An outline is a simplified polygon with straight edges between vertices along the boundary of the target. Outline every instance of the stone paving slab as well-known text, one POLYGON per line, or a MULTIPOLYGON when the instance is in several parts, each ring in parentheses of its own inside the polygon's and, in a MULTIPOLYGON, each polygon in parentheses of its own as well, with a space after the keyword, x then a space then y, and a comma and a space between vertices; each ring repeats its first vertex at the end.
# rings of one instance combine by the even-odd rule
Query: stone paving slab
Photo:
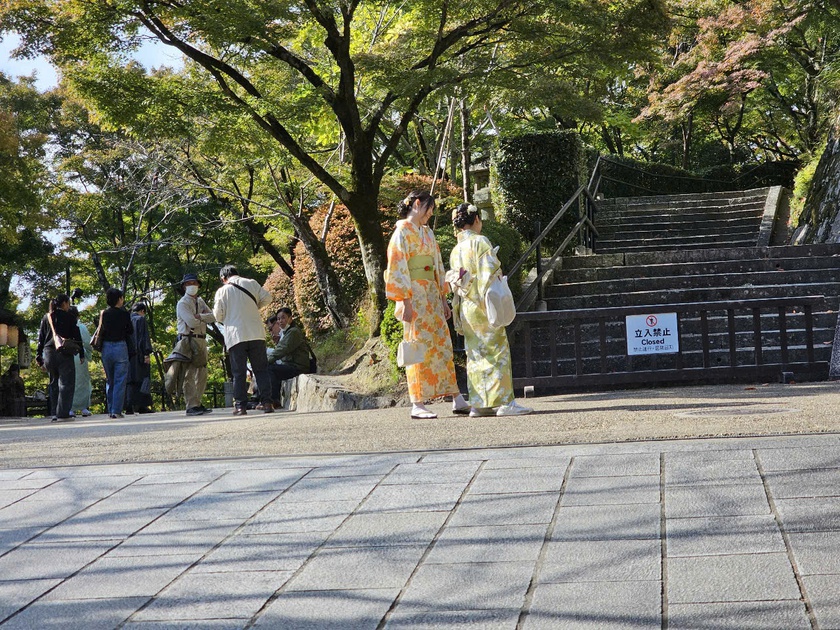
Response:
POLYGON ((268 458, 3 470, 3 480, 34 486, 0 509, 0 628, 225 629, 242 628, 397 629, 660 628, 692 628, 784 630, 840 627, 840 493, 827 494, 837 473, 828 452, 840 446, 836 436, 789 437, 530 447, 355 456, 268 458))

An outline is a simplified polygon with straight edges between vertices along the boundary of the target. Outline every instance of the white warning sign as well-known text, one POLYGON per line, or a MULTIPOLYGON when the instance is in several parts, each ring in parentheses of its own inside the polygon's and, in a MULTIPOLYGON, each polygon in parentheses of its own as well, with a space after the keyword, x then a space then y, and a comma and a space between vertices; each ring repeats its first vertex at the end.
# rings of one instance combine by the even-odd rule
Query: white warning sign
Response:
POLYGON ((663 354, 679 353, 679 339, 676 313, 659 313, 644 315, 626 316, 627 355, 663 354))

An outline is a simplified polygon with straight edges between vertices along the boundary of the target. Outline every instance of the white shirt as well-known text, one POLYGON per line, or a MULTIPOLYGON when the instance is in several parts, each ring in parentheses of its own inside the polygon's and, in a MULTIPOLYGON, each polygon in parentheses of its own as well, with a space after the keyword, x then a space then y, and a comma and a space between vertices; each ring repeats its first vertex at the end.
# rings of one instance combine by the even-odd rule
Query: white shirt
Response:
POLYGON ((224 331, 225 343, 228 349, 242 342, 257 340, 265 340, 265 330, 259 309, 268 306, 271 302, 271 295, 256 280, 233 276, 215 293, 213 312, 216 321, 224 324, 224 331), (257 303, 246 293, 230 284, 235 284, 248 290, 256 299, 257 303))

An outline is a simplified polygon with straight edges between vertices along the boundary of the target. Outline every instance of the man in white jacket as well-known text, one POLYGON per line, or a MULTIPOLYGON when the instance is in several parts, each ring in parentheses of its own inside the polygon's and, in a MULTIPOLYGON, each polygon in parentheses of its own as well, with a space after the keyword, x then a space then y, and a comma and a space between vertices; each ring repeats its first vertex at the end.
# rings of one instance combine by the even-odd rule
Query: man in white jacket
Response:
POLYGON ((264 329, 260 309, 270 304, 271 296, 257 281, 239 276, 238 270, 232 265, 226 265, 220 271, 220 278, 223 284, 215 294, 213 311, 216 321, 224 324, 224 334, 233 376, 233 395, 235 402, 234 415, 245 415, 247 408, 247 390, 246 373, 249 360, 263 405, 263 411, 268 414, 274 411, 271 401, 271 389, 264 329))

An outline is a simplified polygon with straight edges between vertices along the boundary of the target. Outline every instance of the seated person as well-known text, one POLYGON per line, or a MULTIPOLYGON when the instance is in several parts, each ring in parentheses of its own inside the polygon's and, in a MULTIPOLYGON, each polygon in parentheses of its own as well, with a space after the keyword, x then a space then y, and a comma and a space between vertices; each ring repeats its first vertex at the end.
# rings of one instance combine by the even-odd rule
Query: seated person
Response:
POLYGON ((272 398, 276 407, 280 402, 280 390, 282 381, 293 378, 309 370, 309 354, 308 345, 302 330, 293 323, 291 309, 284 307, 279 309, 275 317, 267 320, 275 347, 268 350, 269 369, 271 377, 272 398))

